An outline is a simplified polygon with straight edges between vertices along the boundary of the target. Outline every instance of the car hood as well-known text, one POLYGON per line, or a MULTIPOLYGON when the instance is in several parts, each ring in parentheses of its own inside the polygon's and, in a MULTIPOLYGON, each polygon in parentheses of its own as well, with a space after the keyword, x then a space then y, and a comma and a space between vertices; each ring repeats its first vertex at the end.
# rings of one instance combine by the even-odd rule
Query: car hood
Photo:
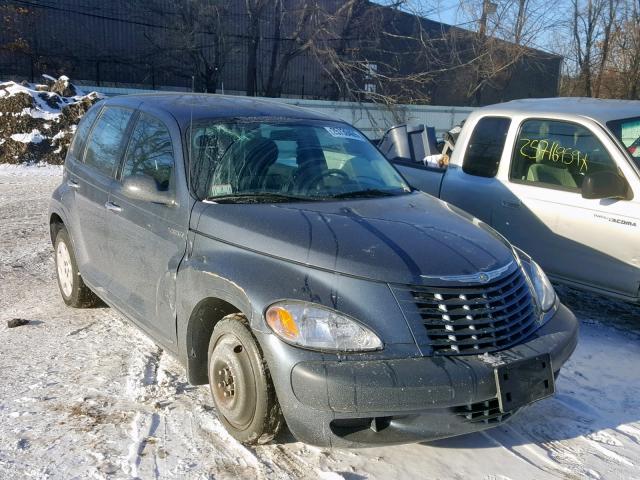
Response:
POLYGON ((463 275, 498 269, 513 260, 511 249, 492 229, 442 201, 420 192, 405 195, 372 199, 293 203, 253 204, 210 204, 203 210, 197 226, 198 232, 215 239, 273 257, 339 273, 383 282, 422 285, 441 283, 434 279, 442 276, 463 275))

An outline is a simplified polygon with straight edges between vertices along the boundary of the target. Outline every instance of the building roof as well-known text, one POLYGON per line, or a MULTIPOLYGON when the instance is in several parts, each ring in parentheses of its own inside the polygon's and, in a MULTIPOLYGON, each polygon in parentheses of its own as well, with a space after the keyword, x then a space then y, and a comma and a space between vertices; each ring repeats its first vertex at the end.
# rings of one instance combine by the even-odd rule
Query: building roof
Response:
POLYGON ((193 121, 202 119, 243 118, 275 118, 317 120, 336 120, 312 110, 283 103, 249 97, 212 94, 188 93, 164 93, 153 93, 118 96, 107 100, 107 104, 126 106, 133 108, 145 107, 164 111, 172 115, 182 127, 193 121))
POLYGON ((535 98, 510 101, 504 103, 486 106, 478 110, 483 113, 492 112, 510 115, 523 114, 550 115, 567 114, 590 118, 603 124, 613 120, 640 116, 640 100, 618 100, 577 97, 560 97, 558 98, 535 98))

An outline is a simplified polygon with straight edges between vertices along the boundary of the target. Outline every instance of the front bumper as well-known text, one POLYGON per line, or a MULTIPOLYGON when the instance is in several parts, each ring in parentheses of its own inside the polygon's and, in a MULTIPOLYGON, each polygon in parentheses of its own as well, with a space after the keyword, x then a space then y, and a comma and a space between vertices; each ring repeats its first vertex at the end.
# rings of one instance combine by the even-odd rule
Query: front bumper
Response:
POLYGON ((578 334, 578 323, 574 315, 561 304, 555 315, 525 343, 487 356, 421 357, 364 361, 350 360, 340 361, 331 356, 298 354, 301 350, 285 345, 273 335, 260 334, 260 338, 287 424, 296 438, 307 443, 323 446, 358 447, 406 443, 443 438, 483 430, 503 421, 516 412, 499 412, 494 372, 495 362, 508 362, 545 353, 550 353, 553 371, 556 375, 576 347, 578 334))

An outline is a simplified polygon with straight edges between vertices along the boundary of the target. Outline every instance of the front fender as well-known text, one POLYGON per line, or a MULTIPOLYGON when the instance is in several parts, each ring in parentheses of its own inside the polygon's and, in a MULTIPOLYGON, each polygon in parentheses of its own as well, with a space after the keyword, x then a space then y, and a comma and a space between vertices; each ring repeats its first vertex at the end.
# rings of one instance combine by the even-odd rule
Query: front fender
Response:
POLYGON ((385 347, 387 355, 394 351, 401 355, 418 355, 417 346, 406 321, 387 283, 370 281, 287 261, 228 244, 206 235, 195 233, 191 253, 181 266, 177 279, 178 307, 177 334, 180 354, 187 365, 198 352, 194 350, 194 344, 203 341, 192 337, 193 328, 194 314, 199 304, 206 299, 218 299, 222 301, 219 307, 224 314, 224 307, 232 306, 246 316, 253 330, 267 334, 272 333, 264 321, 264 310, 275 301, 289 299, 311 302, 337 310, 359 320, 374 331, 390 349, 385 347))

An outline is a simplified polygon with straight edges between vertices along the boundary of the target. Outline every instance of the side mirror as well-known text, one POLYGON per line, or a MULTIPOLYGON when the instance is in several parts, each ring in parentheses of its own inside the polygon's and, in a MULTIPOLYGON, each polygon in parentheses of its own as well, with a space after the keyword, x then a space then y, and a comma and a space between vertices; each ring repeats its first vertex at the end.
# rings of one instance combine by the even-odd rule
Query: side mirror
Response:
POLYGON ((608 198, 628 200, 632 198, 630 188, 625 178, 615 173, 608 171, 602 171, 586 175, 582 184, 582 197, 586 199, 603 199, 608 198))
POLYGON ((122 191, 123 195, 130 199, 161 204, 168 206, 176 206, 177 204, 173 195, 168 192, 159 191, 154 179, 145 175, 135 175, 124 178, 122 186, 122 191))

